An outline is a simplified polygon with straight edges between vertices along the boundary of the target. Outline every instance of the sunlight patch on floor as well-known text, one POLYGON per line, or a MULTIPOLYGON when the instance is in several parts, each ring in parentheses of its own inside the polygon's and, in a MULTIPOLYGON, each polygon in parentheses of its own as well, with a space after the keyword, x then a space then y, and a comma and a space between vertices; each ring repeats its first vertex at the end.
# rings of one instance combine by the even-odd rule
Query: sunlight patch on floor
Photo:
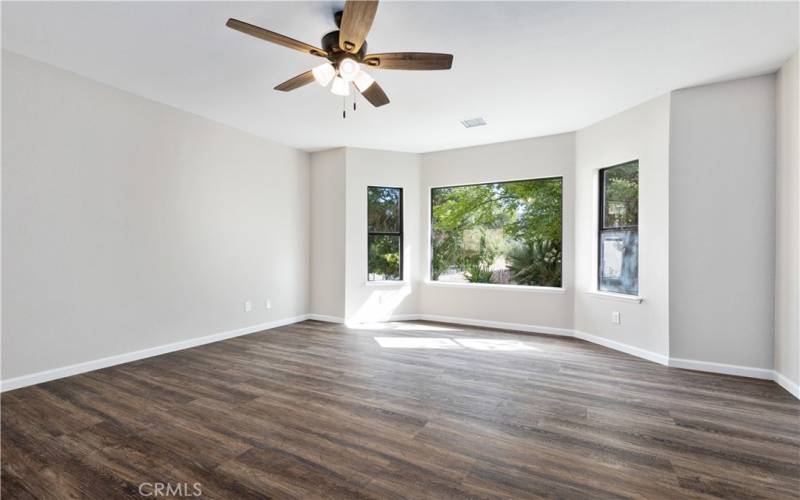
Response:
POLYGON ((458 328, 418 324, 398 322, 380 322, 358 323, 351 323, 347 322, 346 326, 351 329, 364 330, 386 330, 409 331, 449 332, 460 332, 464 330, 458 328))
POLYGON ((376 342, 382 347, 387 348, 420 349, 457 349, 463 347, 451 339, 445 338, 426 338, 404 337, 375 337, 376 342))
POLYGON ((504 351, 538 351, 541 349, 517 340, 487 339, 465 338, 455 338, 454 341, 469 349, 481 350, 504 351))
POLYGON ((517 340, 488 339, 470 338, 437 338, 415 337, 374 337, 375 341, 383 348, 410 349, 467 349, 485 351, 539 351, 540 349, 536 347, 517 340))

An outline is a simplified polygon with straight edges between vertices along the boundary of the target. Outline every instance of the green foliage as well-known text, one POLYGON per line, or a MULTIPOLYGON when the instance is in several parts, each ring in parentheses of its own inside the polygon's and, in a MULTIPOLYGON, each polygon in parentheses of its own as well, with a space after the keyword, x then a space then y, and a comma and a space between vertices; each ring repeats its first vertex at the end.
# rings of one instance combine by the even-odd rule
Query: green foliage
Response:
POLYGON ((638 162, 611 168, 605 171, 605 223, 605 227, 624 227, 638 224, 638 194, 639 190, 638 173, 638 162))
POLYGON ((368 260, 368 264, 369 274, 374 277, 370 279, 387 280, 397 280, 401 279, 400 272, 400 255, 399 236, 381 235, 374 235, 369 237, 368 260))
MULTIPOLYGON (((400 188, 368 187, 368 228, 370 232, 385 233, 401 233, 401 216, 400 212, 401 198, 401 192, 400 188)), ((368 249, 368 270, 370 279, 385 280, 401 280, 400 249, 400 236, 389 234, 374 234, 369 236, 368 249)))
POLYGON ((368 227, 370 231, 379 232, 400 232, 400 215, 399 211, 400 203, 400 188, 368 187, 368 227))
POLYGON ((551 240, 536 240, 516 245, 511 248, 507 254, 508 262, 508 268, 515 283, 522 285, 528 285, 561 287, 561 245, 551 240))
POLYGON ((511 204, 516 216, 511 218, 511 222, 505 229, 509 237, 515 240, 533 241, 535 239, 561 241, 562 235, 562 184, 560 179, 545 179, 541 180, 513 182, 506 185, 506 189, 510 196, 511 204))
POLYGON ((486 235, 482 232, 480 238, 478 251, 466 257, 464 265, 466 271, 465 275, 469 282, 474 283, 491 283, 492 271, 490 267, 496 258, 496 251, 487 241, 486 235))
POLYGON ((433 253, 432 264, 432 279, 435 280, 452 265, 461 265, 462 261, 461 249, 464 242, 459 237, 458 233, 454 233, 441 231, 434 231, 432 238, 433 253))
POLYGON ((455 270, 462 273, 470 282, 489 282, 492 276, 490 269, 496 258, 505 254, 504 248, 536 242, 548 241, 559 249, 559 257, 555 260, 549 257, 542 265, 548 266, 548 272, 537 273, 535 280, 548 278, 548 282, 534 282, 516 283, 548 286, 556 278, 560 285, 560 251, 562 236, 562 181, 558 178, 439 188, 432 189, 432 276, 435 281, 443 273, 455 270), (481 241, 477 249, 467 236, 477 231, 481 233, 481 241), (502 242, 489 241, 486 236, 490 234, 502 234, 502 242))
POLYGON ((465 276, 470 283, 491 283, 492 271, 484 266, 486 265, 475 259, 469 259, 465 261, 465 276))

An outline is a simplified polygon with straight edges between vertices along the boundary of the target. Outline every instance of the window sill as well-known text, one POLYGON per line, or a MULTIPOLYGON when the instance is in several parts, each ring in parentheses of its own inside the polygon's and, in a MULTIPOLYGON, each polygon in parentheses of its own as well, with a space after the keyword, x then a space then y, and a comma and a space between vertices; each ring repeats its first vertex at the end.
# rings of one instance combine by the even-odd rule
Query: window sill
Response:
POLYGON ((464 288, 473 289, 494 290, 543 293, 556 294, 564 294, 566 290, 562 287, 547 287, 535 286, 513 285, 478 283, 463 283, 445 282, 426 280, 424 285, 428 286, 448 288, 464 288))
POLYGON ((622 302, 635 303, 639 304, 643 302, 644 298, 640 296, 626 295, 617 293, 609 292, 604 292, 593 290, 589 290, 584 293, 599 299, 615 301, 622 302))
POLYGON ((407 285, 409 281, 401 280, 394 281, 390 280, 385 281, 366 281, 364 286, 371 287, 381 287, 402 286, 407 285))

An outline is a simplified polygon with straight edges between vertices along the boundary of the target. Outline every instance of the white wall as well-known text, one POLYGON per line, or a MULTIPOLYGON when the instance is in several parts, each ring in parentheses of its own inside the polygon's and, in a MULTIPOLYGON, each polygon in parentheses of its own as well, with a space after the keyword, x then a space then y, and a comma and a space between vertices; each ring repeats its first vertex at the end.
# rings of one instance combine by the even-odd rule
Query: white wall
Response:
POLYGON ((663 356, 669 355, 668 230, 669 218, 668 205, 670 98, 667 94, 576 132, 575 197, 575 283, 574 322, 576 330, 663 356), (597 230, 598 212, 597 193, 599 169, 639 159, 640 196, 639 201, 639 295, 645 299, 640 304, 610 300, 587 292, 597 289, 597 230), (621 324, 611 322, 612 311, 621 312, 621 324))
POLYGON ((543 327, 547 329, 572 329, 573 273, 573 192, 574 134, 557 135, 426 154, 422 158, 422 189, 421 238, 425 246, 423 273, 427 279, 429 258, 430 188, 453 185, 559 176, 563 177, 563 241, 562 274, 563 290, 559 292, 524 289, 488 289, 477 286, 457 286, 438 283, 423 284, 419 311, 424 314, 543 327))
POLYGON ((346 148, 346 224, 345 291, 346 308, 345 316, 348 322, 366 322, 387 320, 393 316, 417 313, 418 309, 421 255, 421 246, 419 225, 421 202, 419 193, 420 177, 420 158, 417 154, 350 148, 346 148), (403 187, 404 215, 404 249, 403 254, 404 284, 367 284, 367 186, 403 187))
POLYGON ((393 317, 422 314, 444 317, 500 322, 568 331, 572 328, 572 225, 574 144, 573 133, 423 155, 351 148, 335 151, 312 153, 312 215, 321 214, 326 222, 312 223, 312 241, 315 247, 311 253, 313 262, 327 239, 325 235, 338 218, 330 213, 338 211, 337 205, 317 196, 315 186, 330 186, 337 191, 338 181, 328 177, 316 179, 318 166, 324 164, 332 174, 331 162, 337 165, 334 175, 343 176, 346 187, 345 216, 346 232, 344 257, 329 257, 330 265, 340 261, 345 274, 344 287, 336 280, 319 278, 312 265, 311 291, 312 313, 342 317, 333 310, 326 313, 314 305, 322 300, 315 296, 343 297, 345 302, 344 318, 352 323, 386 320, 393 317), (429 193, 432 186, 546 177, 564 176, 564 208, 563 289, 557 292, 521 290, 488 290, 484 288, 445 287, 425 284, 428 272, 429 193), (404 188, 404 282, 399 284, 369 284, 366 279, 367 253, 367 186, 390 186, 404 188))
POLYGON ((773 353, 773 317, 775 233, 775 77, 769 75, 680 90, 673 93, 671 106, 669 202, 670 210, 670 356, 676 358, 771 369, 773 353))
POLYGON ((774 363, 776 372, 790 380, 794 385, 800 384, 800 199, 800 157, 798 116, 800 112, 798 65, 798 52, 782 66, 777 76, 777 139, 776 230, 775 321, 774 363))
POLYGON ((3 379, 311 313, 358 322, 408 315, 496 322, 555 332, 579 331, 661 356, 766 368, 772 368, 772 293, 776 293, 774 367, 795 384, 800 376, 800 353, 798 304, 799 216, 797 54, 779 73, 776 118, 774 76, 684 90, 653 100, 575 133, 421 155, 346 148, 309 155, 4 51, 3 74, 3 379), (424 283, 428 270, 429 191, 436 186, 553 176, 564 177, 564 291, 552 292, 439 286, 424 283), (597 169, 635 159, 640 161, 640 304, 608 300, 587 292, 596 287, 597 169), (366 282, 366 189, 369 184, 404 187, 405 283, 370 287, 366 282), (778 151, 777 194, 772 179, 776 119, 778 151), (621 311, 622 324, 611 324, 611 311, 621 311), (743 262, 750 263, 744 274, 729 272, 743 262), (244 313, 243 301, 252 300, 254 311, 244 313), (777 271, 773 292, 773 263, 777 271))
POLYGON ((312 154, 310 168, 311 243, 310 250, 310 313, 340 319, 345 317, 345 199, 346 192, 345 179, 345 149, 341 148, 312 154))
POLYGON ((3 52, 3 169, 2 202, 3 275, 2 374, 3 379, 304 314, 307 310, 308 252, 308 155, 17 55, 3 52), (242 302, 252 299, 254 310, 245 314, 242 302), (272 309, 266 310, 266 298, 272 298, 272 309))

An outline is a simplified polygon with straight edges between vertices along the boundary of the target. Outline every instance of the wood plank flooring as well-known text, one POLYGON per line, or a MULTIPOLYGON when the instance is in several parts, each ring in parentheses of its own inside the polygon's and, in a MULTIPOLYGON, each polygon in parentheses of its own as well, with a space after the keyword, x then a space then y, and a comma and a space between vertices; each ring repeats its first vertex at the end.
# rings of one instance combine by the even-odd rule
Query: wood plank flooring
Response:
POLYGON ((189 486, 180 492, 191 494, 197 482, 204 498, 672 498, 798 498, 800 494, 800 402, 772 382, 668 368, 579 340, 422 322, 394 323, 370 330, 310 321, 4 393, 2 397, 2 498, 140 498, 140 484, 165 483, 189 486))

